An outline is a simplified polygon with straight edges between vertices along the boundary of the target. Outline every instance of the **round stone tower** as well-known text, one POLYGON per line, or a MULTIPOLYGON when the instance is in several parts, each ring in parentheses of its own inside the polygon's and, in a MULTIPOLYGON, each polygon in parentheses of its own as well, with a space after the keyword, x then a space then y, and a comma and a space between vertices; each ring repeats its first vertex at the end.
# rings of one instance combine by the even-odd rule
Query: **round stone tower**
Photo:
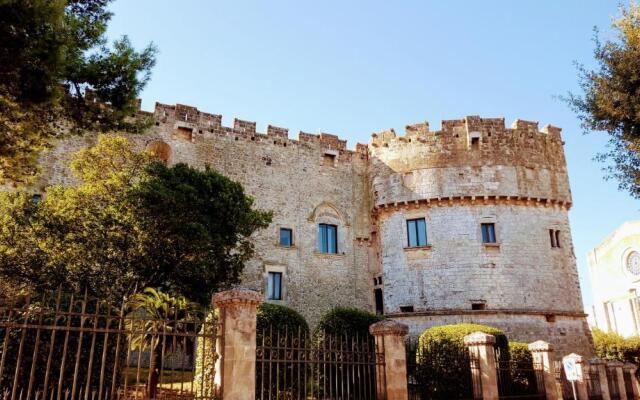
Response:
POLYGON ((548 126, 539 131, 537 122, 517 120, 510 129, 505 128, 504 119, 488 119, 470 116, 460 120, 443 121, 441 131, 430 131, 427 123, 408 126, 404 137, 397 137, 392 130, 373 135, 369 148, 372 207, 379 273, 375 281, 382 288, 382 304, 385 314, 408 324, 414 336, 431 326, 460 322, 483 323, 502 328, 512 340, 526 341, 545 340, 555 345, 559 354, 570 351, 585 355, 592 355, 592 344, 583 309, 568 217, 571 199, 560 128, 548 126))

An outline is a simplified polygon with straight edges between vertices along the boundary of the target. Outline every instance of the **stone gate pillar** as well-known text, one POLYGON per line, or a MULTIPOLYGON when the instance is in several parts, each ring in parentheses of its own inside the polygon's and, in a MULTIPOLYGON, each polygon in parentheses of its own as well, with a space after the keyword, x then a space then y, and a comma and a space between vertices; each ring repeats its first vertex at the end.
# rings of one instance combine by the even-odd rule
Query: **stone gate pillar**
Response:
POLYGON ((471 358, 477 355, 479 364, 479 371, 482 388, 482 400, 498 400, 499 398, 497 375, 497 369, 494 346, 495 342, 495 336, 481 332, 475 332, 464 337, 464 344, 468 347, 471 358))
POLYGON ((623 363, 619 361, 613 361, 607 363, 607 368, 611 369, 612 377, 612 385, 616 385, 618 394, 620 400, 633 400, 631 399, 627 399, 623 371, 623 363))
POLYGON ((532 354, 534 367, 541 369, 543 379, 543 383, 547 400, 558 400, 553 361, 553 346, 547 342, 541 340, 529 344, 528 347, 532 354))
POLYGON ((611 400, 606 372, 605 364, 600 358, 595 357, 590 360, 591 367, 596 369, 600 386, 602 400, 611 400))
POLYGON ((634 400, 639 399, 640 399, 640 389, 638 386, 638 381, 636 375, 637 366, 635 364, 631 363, 625 363, 623 367, 623 368, 629 375, 633 392, 634 400))
POLYGON ((408 327, 401 323, 391 320, 384 320, 373 324, 369 328, 370 333, 375 337, 376 348, 376 352, 383 351, 385 360, 383 368, 376 367, 378 377, 384 377, 381 383, 378 378, 377 399, 394 400, 408 400, 407 379, 405 337, 408 332, 408 327))
POLYGON ((213 304, 219 311, 219 326, 220 338, 216 347, 218 355, 215 378, 220 395, 223 400, 243 400, 255 398, 256 333, 256 321, 257 307, 261 302, 261 297, 257 292, 246 289, 238 288, 214 294, 213 299, 213 304))

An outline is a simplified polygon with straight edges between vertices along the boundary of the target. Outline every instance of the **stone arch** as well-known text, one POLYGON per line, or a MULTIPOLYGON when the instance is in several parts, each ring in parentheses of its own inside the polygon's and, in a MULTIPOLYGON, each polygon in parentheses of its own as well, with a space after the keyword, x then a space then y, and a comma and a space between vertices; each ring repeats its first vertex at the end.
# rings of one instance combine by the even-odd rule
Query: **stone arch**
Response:
POLYGON ((338 207, 334 204, 327 201, 323 201, 315 207, 311 214, 309 215, 308 220, 312 222, 316 221, 320 217, 321 217, 324 211, 328 211, 333 214, 341 221, 344 226, 349 226, 349 220, 347 215, 338 207))
POLYGON ((162 140, 156 140, 147 144, 146 149, 154 157, 166 163, 168 163, 172 155, 172 149, 167 143, 162 140))

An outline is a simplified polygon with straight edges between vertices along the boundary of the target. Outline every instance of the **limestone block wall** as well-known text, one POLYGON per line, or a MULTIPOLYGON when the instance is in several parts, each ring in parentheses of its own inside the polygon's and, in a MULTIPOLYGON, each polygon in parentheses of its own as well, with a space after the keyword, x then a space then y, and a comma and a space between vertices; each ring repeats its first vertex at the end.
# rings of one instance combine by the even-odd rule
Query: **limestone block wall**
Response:
POLYGON ((512 314, 508 313, 475 311, 475 312, 443 314, 433 313, 421 313, 411 316, 405 316, 391 315, 393 319, 409 325, 409 336, 417 336, 426 329, 436 326, 459 323, 476 323, 488 325, 502 329, 510 340, 528 343, 538 340, 545 340, 554 346, 554 357, 559 360, 564 356, 574 352, 589 358, 595 355, 589 327, 584 317, 572 316, 557 316, 552 320, 548 320, 545 315, 527 314, 512 314))
POLYGON ((461 201, 434 203, 430 206, 420 205, 384 209, 378 212, 378 228, 384 240, 380 241, 380 255, 383 274, 385 312, 398 312, 401 306, 413 306, 415 311, 439 309, 453 309, 470 310, 473 303, 483 303, 487 309, 509 309, 582 312, 582 302, 566 209, 555 206, 538 206, 514 201, 488 202, 467 200, 461 201), (408 248, 407 244, 406 219, 426 218, 428 247, 424 248, 408 248), (498 244, 489 246, 482 243, 480 225, 484 222, 494 223, 498 244), (561 247, 551 247, 549 229, 560 230, 561 247))
MULTIPOLYGON (((358 146, 358 151, 346 150, 346 142, 327 134, 313 135, 300 132, 298 140, 288 139, 286 129, 269 126, 266 134, 257 133, 253 122, 235 120, 232 128, 221 126, 221 116, 201 112, 191 106, 157 104, 154 114, 155 124, 146 133, 129 136, 141 150, 162 143, 163 155, 170 164, 183 162, 200 169, 208 165, 223 174, 242 183, 247 193, 254 197, 256 207, 274 211, 272 225, 255 235, 256 255, 246 266, 242 279, 242 285, 264 293, 267 270, 284 272, 283 303, 301 311, 312 325, 323 312, 336 305, 349 305, 371 309, 372 296, 369 256, 369 213, 367 201, 362 201, 368 194, 367 158, 366 147, 358 146), (317 226, 321 221, 338 225, 338 255, 321 254, 317 250, 317 226), (278 245, 280 227, 293 229, 294 247, 285 248, 278 245)), ((71 153, 95 142, 96 136, 73 137, 63 140, 42 159, 43 176, 38 186, 42 188, 50 183, 73 184, 67 162, 71 153)))

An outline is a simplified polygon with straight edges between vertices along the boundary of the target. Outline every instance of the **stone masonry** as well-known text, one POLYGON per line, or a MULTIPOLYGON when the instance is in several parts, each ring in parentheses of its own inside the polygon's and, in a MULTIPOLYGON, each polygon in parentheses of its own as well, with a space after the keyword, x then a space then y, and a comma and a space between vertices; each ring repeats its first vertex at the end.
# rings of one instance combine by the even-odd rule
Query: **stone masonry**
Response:
MULTIPOLYGON (((375 309, 374 288, 381 289, 385 314, 408 325, 411 335, 417 335, 425 328, 446 323, 465 322, 485 323, 504 329, 512 340, 527 341, 544 340, 553 344, 559 357, 572 351, 587 356, 593 354, 591 338, 584 316, 568 218, 571 199, 560 129, 549 125, 539 131, 537 123, 518 120, 508 129, 502 119, 484 119, 476 116, 442 122, 441 131, 430 131, 427 123, 407 126, 405 136, 397 136, 393 130, 373 134, 369 145, 357 144, 355 150, 347 149, 346 142, 333 135, 300 133, 297 140, 289 139, 287 129, 268 126, 266 134, 256 132, 256 123, 235 119, 232 127, 222 126, 222 117, 179 104, 174 106, 157 103, 152 116, 155 123, 145 134, 128 135, 139 149, 149 149, 170 164, 183 162, 202 169, 207 165, 243 184, 246 191, 256 199, 256 207, 275 211, 272 225, 255 235, 256 255, 245 268, 242 285, 264 293, 268 271, 283 272, 283 300, 278 301, 300 311, 313 326, 321 314, 336 305, 375 309), (338 254, 322 254, 317 247, 318 223, 337 225, 338 254), (408 248, 406 219, 426 218, 427 246, 408 248), (497 243, 482 244, 480 225, 487 222, 495 224, 497 243), (279 228, 293 229, 293 247, 279 246, 279 228), (550 247, 549 231, 559 231, 560 247, 550 247)), ((71 153, 95 142, 95 135, 65 138, 42 158, 43 176, 34 189, 42 192, 51 183, 74 184, 67 162, 71 153)))

